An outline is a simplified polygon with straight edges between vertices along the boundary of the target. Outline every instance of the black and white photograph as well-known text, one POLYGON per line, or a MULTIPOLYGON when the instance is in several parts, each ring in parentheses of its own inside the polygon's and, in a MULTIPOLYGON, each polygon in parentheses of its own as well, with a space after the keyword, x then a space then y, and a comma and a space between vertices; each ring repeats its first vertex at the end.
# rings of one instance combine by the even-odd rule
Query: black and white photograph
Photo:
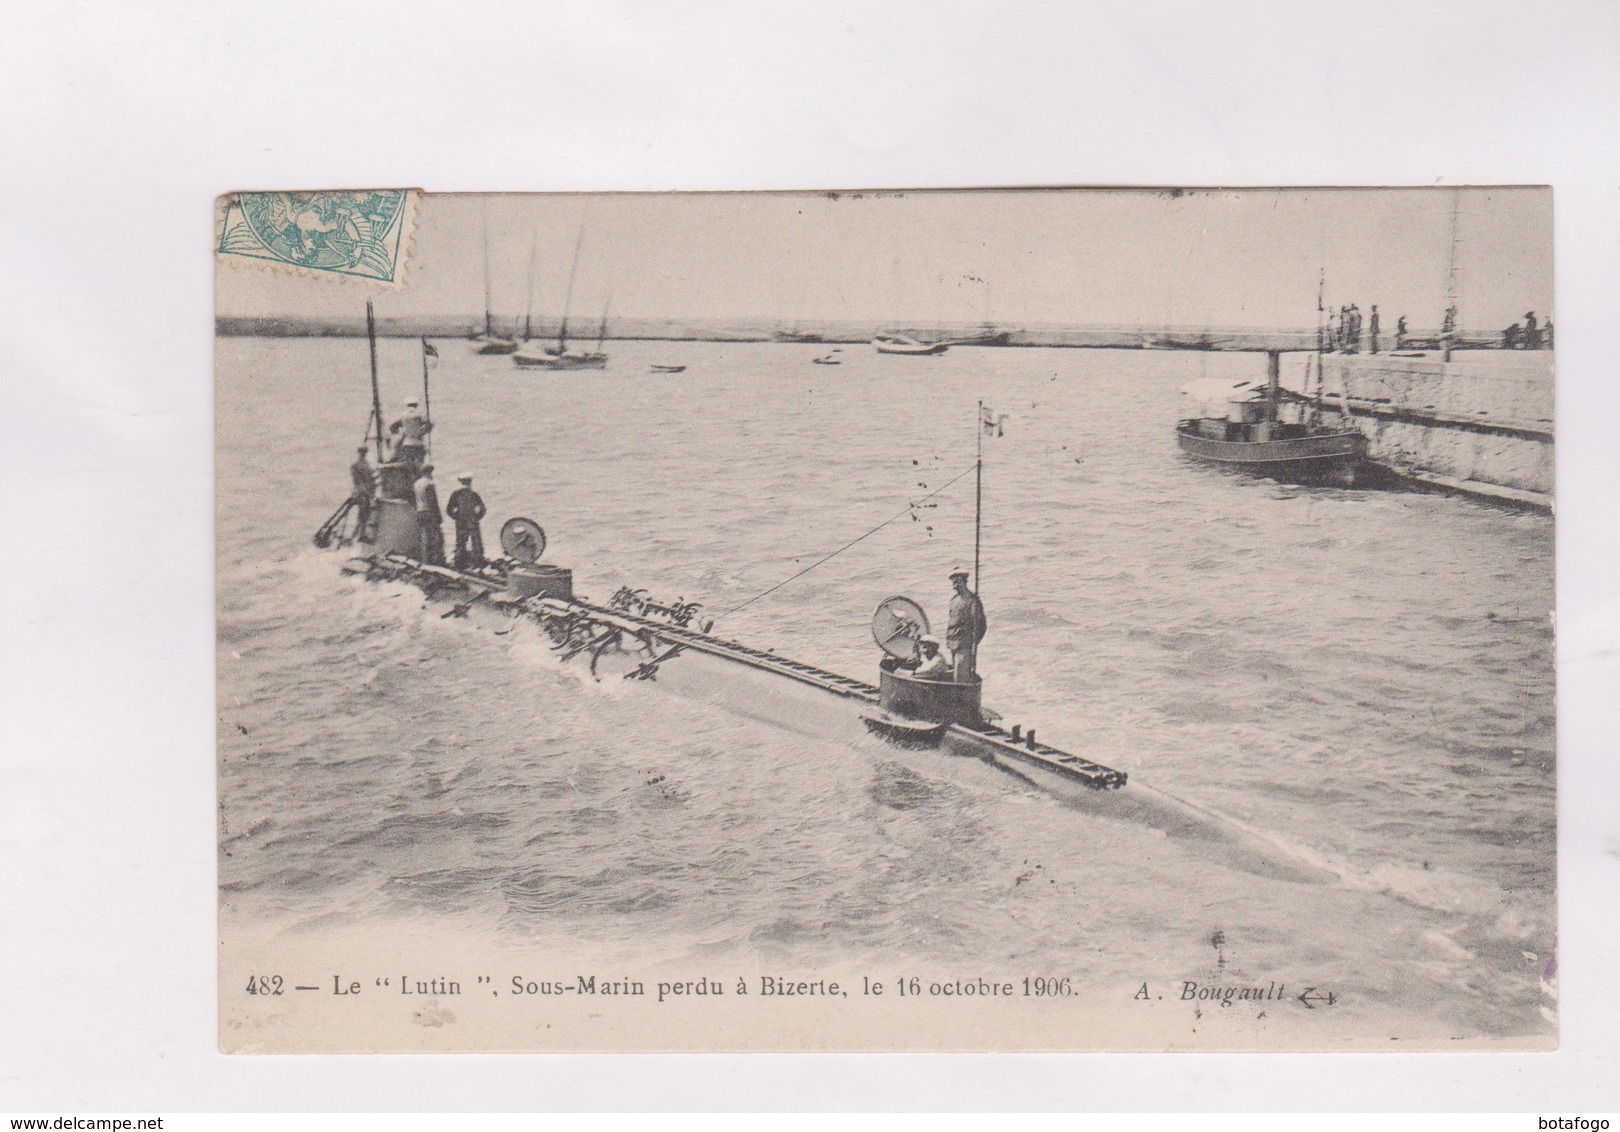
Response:
POLYGON ((382 188, 240 192, 215 207, 219 1043, 226 1052, 1548 1050, 1559 1038, 1555 732, 1553 190, 1533 185, 1385 188, 1085 188, 673 193, 444 193, 382 188))

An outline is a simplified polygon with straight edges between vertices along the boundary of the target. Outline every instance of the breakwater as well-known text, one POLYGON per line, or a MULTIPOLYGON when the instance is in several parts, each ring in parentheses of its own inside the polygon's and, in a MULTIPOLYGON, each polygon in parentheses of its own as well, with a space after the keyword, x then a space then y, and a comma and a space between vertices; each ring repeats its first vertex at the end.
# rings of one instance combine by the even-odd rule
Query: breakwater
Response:
POLYGON ((1370 458, 1401 475, 1449 489, 1549 509, 1554 487, 1553 402, 1553 353, 1483 350, 1456 352, 1448 363, 1435 354, 1327 355, 1323 360, 1323 384, 1328 403, 1337 405, 1342 397, 1354 419, 1370 441, 1370 458))
MULTIPOLYGON (((791 323, 754 319, 718 319, 699 321, 614 316, 606 321, 605 338, 616 341, 774 342, 837 345, 865 344, 877 333, 904 334, 924 341, 972 344, 992 335, 1001 346, 1094 349, 1160 349, 1222 352, 1315 351, 1321 333, 1314 327, 1181 326, 1157 324, 1105 325, 1057 324, 1009 324, 992 327, 982 324, 905 321, 795 321, 791 323)), ((364 320, 285 317, 219 316, 215 326, 220 337, 364 337, 364 320)), ((378 315, 379 337, 468 338, 484 329, 481 317, 394 317, 378 315)), ((494 333, 522 339, 524 322, 505 315, 494 320, 494 333)), ((561 329, 555 319, 534 319, 529 326, 530 336, 537 339, 556 337, 561 329)), ((1469 330, 1453 339, 1458 348, 1485 346, 1496 336, 1469 330)), ((1416 335, 1436 336, 1439 331, 1414 331, 1416 335)))

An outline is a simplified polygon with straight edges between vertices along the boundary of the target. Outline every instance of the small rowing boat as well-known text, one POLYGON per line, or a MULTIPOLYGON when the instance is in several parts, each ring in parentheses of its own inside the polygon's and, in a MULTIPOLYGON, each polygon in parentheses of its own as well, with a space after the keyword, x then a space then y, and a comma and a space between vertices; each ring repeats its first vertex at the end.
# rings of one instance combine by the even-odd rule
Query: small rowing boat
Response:
POLYGON ((944 353, 948 348, 948 343, 940 342, 926 343, 910 336, 891 334, 879 334, 871 340, 878 353, 913 356, 934 356, 944 353))

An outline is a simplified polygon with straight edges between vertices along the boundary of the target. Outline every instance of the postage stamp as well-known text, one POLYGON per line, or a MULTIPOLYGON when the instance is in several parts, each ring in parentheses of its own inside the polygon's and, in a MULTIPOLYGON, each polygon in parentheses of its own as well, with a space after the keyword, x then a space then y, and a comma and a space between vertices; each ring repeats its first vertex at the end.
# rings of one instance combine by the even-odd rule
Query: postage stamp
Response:
POLYGON ((390 287, 401 286, 408 257, 416 191, 406 189, 235 193, 223 198, 217 252, 221 258, 252 261, 318 275, 351 277, 390 287))

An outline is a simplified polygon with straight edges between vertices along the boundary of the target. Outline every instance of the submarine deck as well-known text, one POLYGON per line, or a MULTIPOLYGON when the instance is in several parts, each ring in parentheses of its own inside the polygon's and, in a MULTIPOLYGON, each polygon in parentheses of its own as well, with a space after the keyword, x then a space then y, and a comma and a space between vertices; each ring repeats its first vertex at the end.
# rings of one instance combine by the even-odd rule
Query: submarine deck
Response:
MULTIPOLYGON (((802 683, 839 697, 876 705, 880 691, 876 686, 802 662, 721 638, 685 626, 595 604, 576 597, 570 600, 544 596, 521 598, 495 601, 513 615, 525 614, 545 622, 584 617, 599 624, 630 632, 650 642, 656 640, 802 683)), ((1033 735, 1017 736, 991 723, 982 722, 975 727, 953 722, 947 732, 955 744, 982 756, 1017 764, 1019 769, 1045 771, 1069 782, 1100 790, 1124 787, 1128 774, 1034 740, 1033 735)), ((372 574, 408 580, 423 587, 431 596, 453 585, 495 600, 506 596, 505 578, 427 564, 397 553, 369 559, 372 574)))

